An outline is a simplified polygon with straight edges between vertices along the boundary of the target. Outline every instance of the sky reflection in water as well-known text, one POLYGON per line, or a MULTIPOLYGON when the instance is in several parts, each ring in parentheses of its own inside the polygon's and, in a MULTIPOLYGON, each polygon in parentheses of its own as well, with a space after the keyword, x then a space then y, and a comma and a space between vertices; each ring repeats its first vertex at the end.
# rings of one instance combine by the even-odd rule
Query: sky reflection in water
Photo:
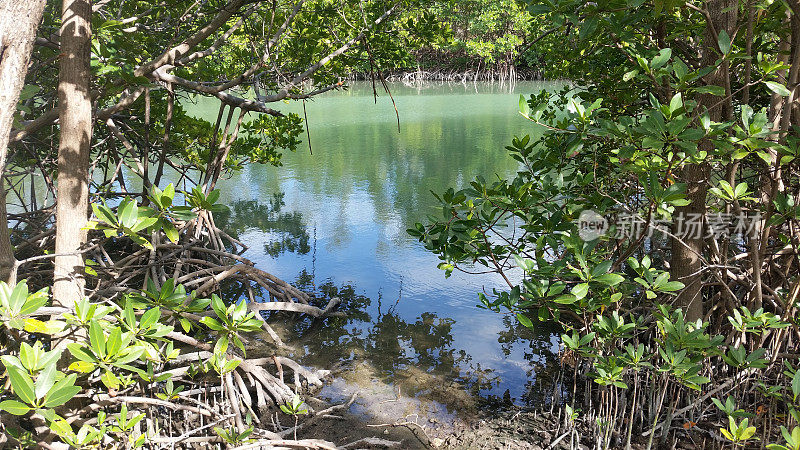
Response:
MULTIPOLYGON (((511 318, 476 308, 478 292, 502 286, 498 277, 455 274, 447 280, 437 267, 438 259, 404 231, 437 210, 431 191, 440 192, 450 186, 463 186, 474 177, 513 176, 517 166, 504 149, 514 135, 532 132, 531 126, 517 114, 518 96, 554 86, 540 83, 518 83, 512 92, 497 85, 438 85, 419 89, 392 84, 392 91, 400 113, 401 131, 397 133, 395 113, 388 96, 382 95, 375 105, 370 85, 356 84, 346 92, 331 93, 306 104, 314 154, 303 144, 297 152, 284 155, 282 168, 251 165, 222 184, 223 201, 231 207, 231 214, 217 221, 250 247, 245 255, 261 269, 323 296, 341 296, 348 319, 329 319, 325 326, 303 330, 296 344, 304 348, 306 364, 330 365, 340 360, 350 361, 348 373, 325 390, 329 395, 342 397, 354 390, 370 390, 376 397, 391 399, 398 391, 418 402, 430 399, 437 415, 473 407, 472 396, 511 400, 519 404, 542 401, 535 378, 545 379, 556 372, 554 329, 521 330, 511 318)), ((199 116, 216 116, 218 104, 211 102, 196 106, 199 116)), ((363 412, 371 412, 368 404, 361 404, 363 412)))

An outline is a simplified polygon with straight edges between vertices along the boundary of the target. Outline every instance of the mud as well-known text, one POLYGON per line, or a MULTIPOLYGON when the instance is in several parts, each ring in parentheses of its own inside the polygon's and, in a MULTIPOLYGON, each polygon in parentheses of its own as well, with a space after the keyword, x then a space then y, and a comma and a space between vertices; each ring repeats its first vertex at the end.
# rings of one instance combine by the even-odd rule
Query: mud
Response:
MULTIPOLYGON (((500 450, 525 450, 566 449, 570 448, 570 438, 569 433, 551 448, 554 441, 565 434, 564 430, 559 430, 555 419, 547 413, 541 413, 509 410, 497 413, 485 413, 482 418, 477 418, 471 423, 462 422, 451 428, 446 432, 441 428, 433 427, 424 421, 404 422, 396 424, 382 423, 349 411, 341 415, 341 419, 325 419, 304 430, 303 437, 324 439, 339 443, 346 443, 369 437, 373 437, 398 442, 397 448, 408 449, 447 449, 460 450, 477 449, 500 450)), ((578 449, 586 447, 576 442, 574 448, 578 449)))
MULTIPOLYGON (((337 413, 338 418, 317 420, 302 430, 302 437, 324 439, 341 445, 365 438, 377 438, 398 442, 397 448, 410 449, 546 449, 564 432, 550 414, 523 410, 514 406, 489 407, 458 382, 446 380, 413 366, 407 366, 394 372, 390 381, 381 376, 371 364, 363 361, 351 364, 327 382, 321 390, 312 394, 324 403, 312 406, 319 411, 331 405, 345 403, 354 395, 356 399, 348 409, 337 413)), ((552 449, 569 448, 570 440, 567 436, 552 449)))

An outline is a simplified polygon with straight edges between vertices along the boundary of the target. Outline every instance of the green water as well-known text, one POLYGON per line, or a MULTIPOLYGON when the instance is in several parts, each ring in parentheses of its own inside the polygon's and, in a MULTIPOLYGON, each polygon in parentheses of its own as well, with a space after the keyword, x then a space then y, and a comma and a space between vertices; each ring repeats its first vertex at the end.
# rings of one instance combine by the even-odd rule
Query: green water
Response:
MULTIPOLYGON (((555 86, 551 84, 527 82, 510 88, 497 85, 428 85, 423 88, 391 84, 400 118, 399 133, 391 100, 381 91, 376 104, 370 84, 356 84, 344 92, 332 92, 306 103, 313 155, 304 141, 297 152, 284 155, 282 168, 251 165, 220 184, 224 202, 231 207, 231 214, 217 221, 250 247, 245 255, 259 267, 322 297, 340 296, 348 319, 333 318, 309 328, 303 321, 286 326, 287 340, 298 348, 303 363, 322 367, 345 366, 344 372, 322 392, 335 400, 355 391, 373 398, 356 404, 356 409, 375 416, 398 415, 377 399, 405 398, 402 408, 433 414, 453 414, 483 401, 537 403, 551 392, 546 382, 558 367, 553 352, 557 345, 553 330, 524 331, 508 317, 476 308, 478 291, 502 287, 498 277, 455 275, 447 279, 436 267, 439 261, 404 231, 437 210, 432 192, 463 186, 476 175, 512 177, 518 167, 504 149, 513 136, 534 132, 532 126, 517 113, 519 96, 555 86)), ((219 106, 211 99, 191 108, 194 114, 213 122, 219 106)), ((298 104, 284 104, 283 111, 302 111, 298 104)))

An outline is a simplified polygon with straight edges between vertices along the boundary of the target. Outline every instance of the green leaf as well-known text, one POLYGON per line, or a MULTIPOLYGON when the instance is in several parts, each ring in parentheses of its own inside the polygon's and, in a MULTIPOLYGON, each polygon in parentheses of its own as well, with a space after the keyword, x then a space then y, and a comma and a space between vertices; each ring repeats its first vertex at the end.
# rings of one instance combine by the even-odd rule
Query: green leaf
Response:
POLYGON ((703 94, 710 94, 718 96, 725 96, 725 90, 723 87, 712 85, 704 85, 706 86, 701 86, 694 88, 695 92, 703 94))
POLYGON ((220 337, 215 344, 213 351, 213 355, 223 355, 227 352, 229 341, 227 335, 223 335, 225 336, 220 337))
POLYGON ((220 297, 214 294, 212 297, 212 301, 211 305, 213 309, 219 318, 223 319, 227 317, 226 310, 224 303, 220 297))
POLYGON ((56 364, 54 363, 47 366, 38 376, 35 383, 35 398, 40 399, 48 393, 55 383, 56 375, 56 364))
POLYGON ((672 68, 673 66, 673 71, 675 75, 678 79, 682 81, 686 76, 688 72, 688 68, 682 60, 678 58, 673 63, 672 68))
POLYGON ((520 313, 517 313, 516 316, 519 322, 524 326, 528 328, 533 328, 533 324, 531 320, 526 316, 520 313))
POLYGON ((175 226, 171 222, 165 221, 162 224, 162 228, 164 232, 167 237, 172 243, 177 244, 179 239, 179 233, 175 226))
POLYGON ((234 334, 230 336, 235 346, 239 348, 242 352, 243 356, 246 352, 246 350, 243 343, 239 337, 235 334, 234 334))
POLYGON ((589 287, 588 283, 581 283, 572 288, 571 293, 571 294, 575 296, 577 300, 583 299, 587 294, 588 292, 589 287))
POLYGON ((119 379, 112 371, 106 370, 103 374, 100 379, 103 384, 110 389, 118 389, 121 383, 119 379))
POLYGON ((153 185, 151 188, 151 192, 150 196, 151 198, 158 207, 163 209, 165 207, 164 206, 162 202, 163 191, 157 186, 153 185))
POLYGON ((233 311, 232 318, 236 321, 240 321, 245 317, 247 310, 247 305, 245 301, 241 301, 237 303, 233 311))
POLYGON ((19 360, 22 366, 29 369, 33 369, 36 368, 37 362, 37 353, 32 346, 25 342, 22 342, 20 347, 19 356, 19 360))
POLYGON ((764 81, 765 85, 773 92, 783 97, 789 96, 791 92, 782 84, 777 82, 771 81, 764 81))
POLYGON ((575 295, 568 294, 564 294, 552 300, 554 303, 563 304, 567 305, 575 303, 578 300, 575 295))
POLYGON ((740 183, 736 186, 734 194, 735 198, 740 198, 744 196, 747 190, 748 186, 746 182, 742 182, 744 183, 740 183))
POLYGON ((718 43, 719 49, 722 55, 726 55, 730 52, 731 46, 731 40, 729 34, 724 30, 720 30, 718 37, 718 43))
POLYGON ((28 296, 28 289, 26 281, 23 280, 16 285, 11 293, 8 301, 10 310, 15 313, 19 313, 26 301, 28 296))
POLYGON ((659 288, 660 291, 668 292, 672 292, 680 290, 684 288, 685 286, 682 282, 676 281, 670 281, 661 285, 659 288))
POLYGON ((30 376, 22 370, 13 366, 7 366, 6 368, 8 373, 13 391, 17 396, 27 404, 34 405, 36 398, 34 392, 34 383, 30 376))
POLYGON ((12 367, 16 367, 20 370, 25 371, 25 369, 21 362, 16 357, 9 355, 3 355, 0 359, 1 359, 6 368, 12 367))
POLYGON ((85 361, 75 361, 68 366, 68 370, 74 371, 82 373, 89 373, 93 371, 97 366, 93 363, 85 361))
POLYGON ((73 386, 76 379, 76 374, 71 374, 66 377, 54 385, 49 391, 45 397, 44 402, 44 407, 49 408, 53 408, 62 405, 75 396, 82 389, 78 386, 73 386))
POLYGON ((143 314, 140 320, 140 325, 139 325, 141 329, 148 329, 157 322, 161 315, 159 307, 155 307, 150 309, 143 314))
POLYGON ((47 289, 44 289, 32 295, 29 295, 25 303, 20 310, 19 314, 23 316, 32 314, 47 303, 49 299, 47 293, 47 289))
POLYGON ((669 109, 670 107, 670 112, 673 113, 678 110, 683 106, 683 102, 681 93, 679 92, 673 96, 670 102, 669 109))
POLYGON ((136 345, 128 347, 121 351, 117 357, 114 362, 115 365, 120 366, 131 362, 140 358, 145 351, 144 347, 140 345, 136 345))
POLYGON ((130 228, 134 226, 138 217, 138 207, 135 201, 129 199, 125 199, 120 206, 119 213, 119 221, 121 225, 125 227, 130 228))
POLYGON ((51 364, 55 364, 56 361, 60 358, 63 351, 59 346, 55 349, 44 353, 39 359, 37 363, 39 368, 45 367, 51 364))
POLYGON ((98 29, 101 30, 105 30, 105 29, 117 27, 125 23, 119 20, 110 19, 105 21, 100 25, 98 29))
POLYGON ((15 400, 7 400, 0 402, 0 409, 8 412, 13 415, 21 416, 29 412, 32 408, 25 404, 15 400))
POLYGON ((528 104, 524 96, 520 94, 519 101, 519 108, 520 114, 527 118, 528 118, 530 113, 530 109, 528 104))
POLYGON ((172 202, 174 198, 175 192, 174 184, 170 183, 164 189, 162 193, 161 199, 163 207, 168 207, 172 205, 172 202))
POLYGON ((185 221, 191 220, 197 217, 197 214, 193 211, 191 207, 185 206, 177 206, 172 209, 171 215, 177 219, 185 221))
POLYGON ((132 232, 137 233, 140 231, 150 227, 156 223, 160 219, 152 217, 138 217, 135 223, 130 229, 132 232))
POLYGON ((529 259, 526 259, 520 256, 521 255, 514 254, 513 257, 517 265, 522 269, 527 272, 529 272, 534 269, 535 265, 533 261, 529 259))
POLYGON ((94 363, 98 360, 94 356, 89 354, 81 344, 75 343, 71 343, 66 346, 72 355, 72 356, 81 361, 89 363, 94 363))
POLYGON ((740 440, 745 441, 743 440, 748 440, 755 434, 756 430, 756 428, 751 426, 752 427, 748 427, 741 433, 740 440))
POLYGON ((62 419, 54 421, 50 424, 50 429, 59 436, 66 437, 71 439, 75 436, 71 426, 66 420, 62 419))
POLYGON ((624 281, 624 277, 618 274, 614 273, 608 273, 595 278, 596 281, 600 282, 609 286, 614 286, 624 281))
POLYGON ((603 261, 592 268, 591 273, 591 277, 597 277, 607 273, 610 269, 612 265, 612 261, 603 261))
POLYGON ((183 329, 185 333, 189 333, 191 331, 192 325, 191 327, 191 322, 187 319, 183 317, 182 316, 179 320, 182 328, 183 329))
POLYGON ((214 331, 220 331, 223 329, 222 325, 215 319, 207 316, 202 318, 201 317, 200 323, 204 324, 205 325, 209 328, 214 331))
POLYGON ((106 338, 101 326, 96 320, 91 320, 89 328, 89 333, 91 348, 95 354, 102 358, 106 355, 106 338))
POLYGON ((91 206, 96 217, 100 220, 110 225, 115 227, 118 225, 116 217, 110 209, 104 205, 100 205, 93 203, 91 206))
POLYGON ((142 237, 137 234, 133 233, 130 234, 126 233, 127 236, 135 243, 145 248, 150 249, 152 250, 153 248, 152 244, 146 239, 142 237))
POLYGON ((212 205, 216 203, 220 196, 221 192, 219 189, 215 189, 210 192, 206 198, 206 201, 212 205))
POLYGON ((18 98, 22 101, 32 98, 35 94, 39 92, 41 88, 35 85, 25 85, 21 90, 18 98))
POLYGON ((227 373, 233 371, 241 362, 241 360, 236 359, 234 360, 230 360, 226 362, 222 369, 222 373, 227 373))
POLYGON ((734 197, 734 192, 733 188, 728 182, 724 180, 720 180, 719 183, 720 187, 727 193, 729 199, 734 197))
POLYGON ((580 28, 579 33, 579 40, 583 41, 592 36, 597 29, 599 20, 597 16, 593 15, 586 18, 583 22, 580 28))
POLYGON ((114 327, 109 334, 106 343, 106 351, 108 355, 116 355, 119 351, 122 345, 122 332, 120 327, 114 327))
POLYGON ((653 69, 657 69, 661 67, 667 63, 671 57, 672 53, 671 48, 663 48, 659 53, 652 61, 650 65, 653 69))
POLYGON ((726 429, 722 428, 720 428, 720 431, 723 436, 727 439, 732 442, 736 441, 735 440, 734 436, 726 429))

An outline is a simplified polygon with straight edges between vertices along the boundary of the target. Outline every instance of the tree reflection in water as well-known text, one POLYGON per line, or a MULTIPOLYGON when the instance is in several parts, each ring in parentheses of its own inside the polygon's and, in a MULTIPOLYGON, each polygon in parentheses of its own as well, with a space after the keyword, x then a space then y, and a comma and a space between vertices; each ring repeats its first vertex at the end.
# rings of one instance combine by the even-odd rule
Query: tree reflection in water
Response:
POLYGON ((264 204, 255 200, 232 202, 229 213, 218 218, 218 224, 237 237, 255 229, 264 236, 264 252, 275 259, 284 253, 305 254, 312 252, 311 265, 300 270, 293 282, 297 287, 312 294, 318 306, 324 306, 331 298, 338 297, 342 300, 338 308, 345 316, 314 320, 293 315, 271 314, 269 321, 284 335, 286 343, 295 348, 304 364, 324 368, 339 368, 341 379, 361 390, 378 385, 390 388, 393 394, 442 404, 449 413, 471 413, 483 406, 501 406, 511 403, 540 405, 551 397, 559 363, 553 351, 552 337, 557 330, 545 326, 532 330, 518 326, 513 320, 504 320, 504 328, 497 336, 501 354, 494 359, 503 360, 511 355, 514 348, 522 350, 524 363, 524 380, 518 374, 512 382, 524 387, 524 394, 519 398, 511 398, 505 374, 491 366, 491 361, 475 361, 469 350, 455 345, 453 328, 459 326, 454 319, 431 312, 409 315, 405 309, 400 291, 389 300, 380 292, 373 298, 363 294, 353 283, 336 284, 330 279, 317 279, 314 265, 317 240, 310 235, 301 213, 282 211, 284 194, 275 194, 264 204))
POLYGON ((302 214, 298 212, 283 212, 282 208, 285 204, 284 199, 285 193, 274 193, 267 203, 260 203, 256 200, 244 200, 236 201, 229 205, 229 211, 224 213, 215 213, 215 220, 219 227, 238 239, 245 231, 258 230, 268 235, 264 248, 265 253, 273 257, 277 257, 284 252, 306 254, 311 250, 309 244, 310 237, 302 218, 302 214))
POLYGON ((524 394, 518 403, 526 405, 536 405, 540 407, 569 394, 564 388, 563 377, 564 372, 557 354, 554 350, 559 344, 558 337, 562 331, 556 324, 538 323, 535 331, 519 325, 514 317, 507 315, 503 320, 506 329, 498 333, 498 341, 505 356, 511 355, 513 346, 518 346, 523 349, 523 357, 527 362, 524 394))

